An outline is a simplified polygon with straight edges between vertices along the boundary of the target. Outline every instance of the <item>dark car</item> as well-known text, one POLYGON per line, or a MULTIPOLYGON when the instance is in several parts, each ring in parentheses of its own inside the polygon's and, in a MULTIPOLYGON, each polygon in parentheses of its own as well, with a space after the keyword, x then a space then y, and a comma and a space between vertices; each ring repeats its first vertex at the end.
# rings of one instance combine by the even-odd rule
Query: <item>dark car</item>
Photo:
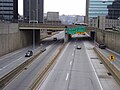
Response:
POLYGON ((81 49, 81 46, 77 46, 76 49, 81 49))
POLYGON ((99 44, 99 48, 104 49, 106 48, 106 45, 104 44, 99 44))
POLYGON ((26 52, 25 57, 29 57, 33 55, 33 52, 31 51, 27 51, 27 54, 26 52))
POLYGON ((42 48, 41 50, 42 52, 46 51, 46 48, 42 48))
POLYGON ((53 41, 57 41, 57 38, 55 37, 54 36, 53 41))

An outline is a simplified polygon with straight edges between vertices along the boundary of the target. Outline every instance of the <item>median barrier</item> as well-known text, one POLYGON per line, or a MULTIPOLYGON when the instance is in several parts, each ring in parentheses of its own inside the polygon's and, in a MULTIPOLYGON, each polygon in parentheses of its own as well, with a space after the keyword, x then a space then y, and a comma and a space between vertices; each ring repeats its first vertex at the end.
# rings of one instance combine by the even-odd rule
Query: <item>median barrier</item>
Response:
POLYGON ((58 49, 60 50, 56 50, 55 53, 55 54, 47 64, 48 65, 45 65, 38 75, 34 82, 30 85, 29 90, 36 90, 37 89, 40 84, 41 86, 41 84, 43 80, 46 76, 47 74, 48 76, 49 71, 54 67, 56 60, 64 48, 66 44, 62 44, 62 46, 58 49))

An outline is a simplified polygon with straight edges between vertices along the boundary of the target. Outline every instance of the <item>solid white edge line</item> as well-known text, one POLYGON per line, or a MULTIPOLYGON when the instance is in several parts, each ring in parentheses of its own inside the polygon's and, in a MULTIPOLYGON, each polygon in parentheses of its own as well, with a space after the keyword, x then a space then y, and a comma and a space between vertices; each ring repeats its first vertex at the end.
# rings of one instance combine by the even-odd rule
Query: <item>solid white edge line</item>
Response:
POLYGON ((72 55, 73 56, 74 56, 73 52, 72 55))
MULTIPOLYGON (((103 90, 102 84, 101 83, 98 77, 94 67, 92 62, 86 49, 87 48, 85 48, 88 58, 92 67, 96 77, 100 86, 101 90, 103 90)), ((85 42, 84 45, 85 47, 85 42)))
POLYGON ((69 75, 69 73, 67 73, 66 80, 67 82, 69 75))

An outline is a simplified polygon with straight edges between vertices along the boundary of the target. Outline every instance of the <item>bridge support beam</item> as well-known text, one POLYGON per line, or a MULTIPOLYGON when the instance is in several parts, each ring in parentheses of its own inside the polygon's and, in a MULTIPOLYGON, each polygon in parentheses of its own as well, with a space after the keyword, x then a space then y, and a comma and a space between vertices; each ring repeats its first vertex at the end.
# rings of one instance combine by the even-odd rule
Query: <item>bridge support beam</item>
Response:
POLYGON ((35 30, 33 28, 33 51, 35 48, 35 30))

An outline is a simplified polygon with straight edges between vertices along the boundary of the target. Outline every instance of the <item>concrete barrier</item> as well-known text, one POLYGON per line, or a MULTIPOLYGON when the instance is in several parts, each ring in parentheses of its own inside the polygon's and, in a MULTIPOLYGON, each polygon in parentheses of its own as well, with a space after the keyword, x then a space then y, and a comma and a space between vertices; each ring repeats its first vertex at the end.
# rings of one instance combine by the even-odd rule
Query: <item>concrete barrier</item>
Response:
POLYGON ((25 67, 31 63, 32 63, 32 60, 33 62, 35 58, 39 56, 42 52, 41 50, 39 51, 35 54, 32 56, 27 60, 17 67, 9 72, 7 74, 0 78, 0 90, 4 88, 12 79, 13 81, 13 77, 14 79, 16 75, 17 76, 25 67))
POLYGON ((94 50, 101 59, 101 60, 104 64, 106 68, 107 68, 115 79, 118 83, 120 86, 120 71, 111 63, 109 59, 104 56, 104 54, 103 54, 95 47, 93 48, 94 50))
POLYGON ((40 84, 41 84, 43 80, 50 70, 54 67, 55 63, 56 60, 62 51, 66 44, 64 44, 59 48, 60 49, 56 51, 55 54, 50 61, 51 62, 47 62, 49 63, 43 67, 43 68, 34 82, 30 85, 29 90, 36 90, 40 84))

